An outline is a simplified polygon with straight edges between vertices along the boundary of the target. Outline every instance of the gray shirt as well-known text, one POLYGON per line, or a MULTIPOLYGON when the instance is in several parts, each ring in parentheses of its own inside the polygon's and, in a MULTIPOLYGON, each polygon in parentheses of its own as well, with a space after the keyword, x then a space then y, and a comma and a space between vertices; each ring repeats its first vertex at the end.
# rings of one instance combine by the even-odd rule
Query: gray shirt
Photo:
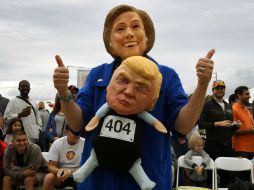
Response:
POLYGON ((42 124, 41 128, 43 132, 44 130, 45 132, 47 124, 49 117, 49 112, 45 109, 40 109, 38 113, 39 113, 39 114, 41 118, 42 124))
POLYGON ((198 152, 194 150, 189 150, 184 156, 184 160, 188 166, 189 165, 191 167, 192 167, 194 163, 192 159, 192 156, 201 156, 202 158, 202 163, 205 164, 206 167, 209 163, 210 161, 210 156, 203 150, 200 152, 198 152))
POLYGON ((41 166, 46 166, 47 164, 46 160, 43 157, 40 148, 38 145, 32 143, 28 143, 26 152, 24 154, 23 158, 24 164, 27 166, 22 167, 18 165, 17 158, 17 153, 15 148, 13 144, 9 145, 7 149, 5 150, 3 163, 5 175, 10 176, 15 179, 19 180, 24 178, 23 172, 24 170, 32 167, 34 170, 39 171, 43 167, 41 166))
POLYGON ((64 128, 63 127, 65 118, 64 115, 60 115, 56 114, 55 116, 56 130, 57 135, 60 136, 62 135, 64 128))

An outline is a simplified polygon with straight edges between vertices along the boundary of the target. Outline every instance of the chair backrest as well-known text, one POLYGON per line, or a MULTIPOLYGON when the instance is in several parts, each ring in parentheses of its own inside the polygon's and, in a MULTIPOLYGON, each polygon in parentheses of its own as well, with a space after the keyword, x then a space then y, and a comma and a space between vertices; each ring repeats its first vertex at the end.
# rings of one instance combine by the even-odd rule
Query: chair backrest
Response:
POLYGON ((253 166, 252 162, 248 159, 244 158, 228 157, 218 157, 215 161, 215 186, 217 190, 217 170, 220 169, 228 171, 250 171, 251 173, 251 181, 253 184, 253 166))
POLYGON ((251 170, 252 166, 252 162, 249 160, 245 158, 227 157, 218 157, 215 161, 215 165, 217 169, 221 169, 231 171, 242 171, 251 170))
MULTIPOLYGON (((183 155, 178 158, 177 176, 176 182, 176 186, 178 189, 179 177, 179 171, 180 167, 190 169, 192 169, 189 165, 188 166, 184 160, 184 155, 183 155)), ((210 159, 210 161, 208 165, 207 165, 205 169, 208 170, 212 170, 213 175, 212 178, 212 185, 214 189, 214 163, 213 159, 210 159)), ((201 156, 193 156, 192 159, 193 162, 198 165, 201 165, 202 161, 203 160, 201 156)))
MULTIPOLYGON (((178 166, 181 167, 189 169, 192 169, 189 165, 188 166, 184 160, 184 155, 183 155, 179 157, 178 160, 178 166)), ((203 160, 201 156, 193 156, 192 159, 193 162, 198 165, 201 165, 202 161, 203 160)), ((211 158, 210 161, 208 165, 207 164, 206 169, 211 170, 215 169, 214 168, 214 162, 211 158)))

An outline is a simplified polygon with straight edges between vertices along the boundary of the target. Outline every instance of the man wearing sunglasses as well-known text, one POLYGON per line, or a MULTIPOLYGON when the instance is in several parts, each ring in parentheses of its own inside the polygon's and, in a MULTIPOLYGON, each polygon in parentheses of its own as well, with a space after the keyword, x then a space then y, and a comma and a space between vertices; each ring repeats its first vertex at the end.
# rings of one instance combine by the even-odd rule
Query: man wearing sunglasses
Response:
MULTIPOLYGON (((225 90, 226 87, 224 81, 218 80, 213 82, 212 90, 213 94, 213 98, 209 101, 205 103, 199 121, 199 129, 205 129, 206 133, 205 151, 206 151, 214 161, 218 157, 229 157, 233 156, 232 143, 232 136, 234 131, 237 130, 240 124, 237 121, 233 122, 233 118, 232 109, 231 105, 224 100, 225 90)), ((226 172, 222 172, 224 173, 220 175, 221 177, 221 186, 226 186, 229 181, 229 177, 226 172)))

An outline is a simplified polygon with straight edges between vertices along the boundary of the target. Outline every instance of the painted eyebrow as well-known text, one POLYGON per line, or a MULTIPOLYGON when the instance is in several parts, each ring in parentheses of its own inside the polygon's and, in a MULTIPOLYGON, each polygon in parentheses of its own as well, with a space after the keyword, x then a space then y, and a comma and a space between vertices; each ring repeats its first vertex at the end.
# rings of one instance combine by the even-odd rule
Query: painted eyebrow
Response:
POLYGON ((139 22, 140 23, 142 21, 138 20, 134 20, 130 22, 139 22))
POLYGON ((131 78, 128 74, 128 73, 124 71, 120 71, 118 76, 122 76, 128 79, 129 81, 131 78))
MULTIPOLYGON (((123 22, 119 22, 121 23, 118 23, 114 26, 116 27, 120 25, 125 25, 125 23, 123 22)), ((141 23, 141 21, 139 20, 132 20, 131 23, 136 22, 141 23)))
POLYGON ((147 81, 146 79, 141 79, 137 81, 135 81, 135 84, 142 85, 149 86, 150 82, 151 81, 147 81))
POLYGON ((114 26, 116 27, 121 25, 125 25, 125 23, 124 23, 120 22, 122 23, 118 23, 114 26))
MULTIPOLYGON (((140 79, 136 81, 133 83, 140 85, 144 85, 149 86, 150 83, 151 82, 146 79, 140 79)), ((129 80, 131 80, 130 74, 129 76, 128 73, 124 71, 120 71, 118 76, 122 76, 128 79, 129 80)))
MULTIPOLYGON (((151 82, 149 80, 145 79, 140 79, 136 81, 135 82, 135 83, 140 84, 148 84, 151 82)), ((123 76, 128 79, 131 79, 130 75, 125 71, 120 71, 119 74, 119 76, 123 76)))

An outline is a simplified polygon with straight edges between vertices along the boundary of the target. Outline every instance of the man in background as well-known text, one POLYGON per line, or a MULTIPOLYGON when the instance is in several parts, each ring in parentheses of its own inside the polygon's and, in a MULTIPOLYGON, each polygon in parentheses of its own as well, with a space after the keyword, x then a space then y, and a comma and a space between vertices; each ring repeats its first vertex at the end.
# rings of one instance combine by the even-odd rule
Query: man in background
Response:
POLYGON ((4 97, 0 94, 0 111, 3 115, 4 114, 6 107, 9 102, 9 99, 4 97))
POLYGON ((0 131, 1 129, 0 133, 2 134, 0 134, 2 137, 4 133, 5 134, 6 131, 8 126, 8 123, 4 121, 4 118, 3 118, 6 107, 9 102, 9 99, 4 97, 0 94, 0 127, 1 127, 0 131))
POLYGON ((231 106, 235 103, 237 102, 237 98, 235 94, 231 94, 228 99, 229 103, 230 105, 231 103, 231 106))
POLYGON ((234 142, 233 146, 235 151, 237 155, 245 158, 252 159, 254 155, 254 133, 253 118, 250 112, 247 107, 248 103, 249 105, 250 93, 248 87, 244 86, 239 86, 235 91, 238 101, 233 106, 233 116, 234 120, 240 120, 242 124, 240 127, 240 129, 235 132, 234 137, 234 142))
MULTIPOLYGON (((0 140, 0 184, 2 184, 2 182, 4 175, 3 162, 4 152, 8 145, 4 142, 5 141, 0 140)), ((2 185, 0 185, 0 190, 2 190, 2 185)))
POLYGON ((75 86, 73 85, 69 85, 68 88, 69 91, 71 92, 73 101, 76 101, 78 92, 80 90, 75 86))
POLYGON ((46 167, 46 162, 43 157, 40 149, 38 145, 29 142, 26 134, 22 129, 13 133, 13 141, 11 145, 9 145, 4 154, 4 161, 3 161, 5 176, 3 179, 3 190, 11 190, 20 185, 24 185, 26 190, 34 190, 37 185, 41 185, 43 181, 45 174, 42 169, 46 167))
POLYGON ((48 133, 46 130, 47 122, 48 124, 49 115, 49 111, 45 109, 45 105, 43 101, 42 101, 38 103, 38 112, 40 116, 42 123, 40 136, 39 134, 39 146, 41 147, 41 151, 44 152, 48 152, 50 145, 50 141, 48 133))
POLYGON ((9 121, 14 118, 21 118, 22 122, 23 122, 24 128, 30 142, 37 143, 39 142, 39 136, 41 129, 41 119, 37 108, 36 103, 29 98, 30 87, 30 83, 26 80, 23 80, 19 82, 19 87, 18 89, 20 93, 20 96, 18 96, 11 100, 8 104, 5 111, 4 118, 8 120, 9 121))
POLYGON ((199 128, 206 130, 206 137, 205 150, 210 156, 214 161, 217 157, 224 156, 233 156, 232 145, 232 138, 233 130, 232 126, 233 118, 232 109, 231 105, 224 100, 225 90, 226 87, 224 82, 220 80, 213 82, 212 93, 213 91, 213 98, 209 101, 204 104, 203 110, 200 117, 199 124, 199 128))
MULTIPOLYGON (((233 132, 237 129, 232 127, 233 119, 232 109, 231 105, 224 100, 225 91, 226 87, 224 81, 218 80, 213 82, 212 90, 213 94, 213 98, 205 103, 202 112, 200 116, 199 123, 198 125, 200 129, 206 129, 206 135, 205 150, 213 160, 219 157, 230 157, 234 156, 232 148, 232 138, 233 132)), ((224 187, 228 185, 230 178, 230 174, 221 170, 219 174, 221 178, 220 185, 224 187)), ((240 124, 237 123, 235 127, 240 124)))
POLYGON ((43 190, 53 190, 55 186, 56 187, 63 187, 70 186, 76 189, 76 183, 73 179, 72 177, 72 173, 76 171, 80 166, 80 162, 81 156, 83 149, 85 139, 81 138, 75 134, 71 131, 68 125, 66 125, 66 127, 67 135, 58 139, 54 141, 49 151, 49 158, 48 169, 49 173, 46 176, 44 180, 43 186, 43 190))

